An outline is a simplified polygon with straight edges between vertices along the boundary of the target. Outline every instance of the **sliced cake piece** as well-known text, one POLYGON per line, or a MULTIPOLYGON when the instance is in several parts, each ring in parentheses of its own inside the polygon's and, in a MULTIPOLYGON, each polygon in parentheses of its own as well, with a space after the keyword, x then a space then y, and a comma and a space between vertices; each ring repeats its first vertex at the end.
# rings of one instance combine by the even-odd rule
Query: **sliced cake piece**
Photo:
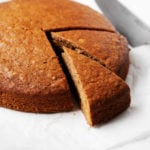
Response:
POLYGON ((67 48, 64 48, 64 53, 63 51, 62 56, 66 64, 74 82, 78 92, 81 102, 81 107, 84 114, 88 122, 91 126, 108 121, 123 111, 129 106, 130 102, 130 91, 128 85, 119 77, 114 73, 110 71, 95 61, 91 60, 91 59, 72 50, 67 48))
POLYGON ((69 48, 77 48, 79 53, 83 53, 87 55, 91 56, 98 60, 100 63, 104 65, 112 71, 114 72, 122 78, 125 79, 126 75, 128 71, 129 61, 129 51, 127 42, 124 37, 117 33, 106 32, 89 30, 69 30, 71 31, 54 32, 52 33, 52 37, 54 40, 54 42, 60 45, 64 45, 69 48))

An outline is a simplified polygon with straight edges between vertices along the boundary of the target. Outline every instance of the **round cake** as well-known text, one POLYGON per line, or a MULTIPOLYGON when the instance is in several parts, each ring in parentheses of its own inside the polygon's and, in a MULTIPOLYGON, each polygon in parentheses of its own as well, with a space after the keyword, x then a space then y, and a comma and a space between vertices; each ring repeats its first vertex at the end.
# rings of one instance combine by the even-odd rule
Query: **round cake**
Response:
POLYGON ((16 0, 0 4, 0 88, 0 106, 20 111, 44 113, 70 111, 74 109, 75 105, 76 97, 78 97, 80 106, 89 124, 94 125, 108 121, 126 109, 130 103, 130 91, 128 86, 124 80, 127 74, 129 65, 129 53, 128 44, 125 38, 117 32, 110 22, 102 15, 88 7, 69 0, 16 0))

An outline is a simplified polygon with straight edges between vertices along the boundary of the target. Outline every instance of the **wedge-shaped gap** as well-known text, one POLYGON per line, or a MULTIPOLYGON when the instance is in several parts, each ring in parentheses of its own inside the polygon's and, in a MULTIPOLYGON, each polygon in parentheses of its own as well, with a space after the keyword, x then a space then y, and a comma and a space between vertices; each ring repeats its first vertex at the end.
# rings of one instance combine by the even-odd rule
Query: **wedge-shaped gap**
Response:
POLYGON ((65 75, 69 85, 73 98, 74 96, 74 101, 75 103, 79 103, 79 96, 74 84, 74 83, 67 67, 62 57, 62 53, 64 52, 62 48, 58 46, 56 46, 58 45, 54 43, 52 39, 51 34, 49 31, 45 31, 46 36, 50 43, 54 51, 58 58, 60 64, 65 75))

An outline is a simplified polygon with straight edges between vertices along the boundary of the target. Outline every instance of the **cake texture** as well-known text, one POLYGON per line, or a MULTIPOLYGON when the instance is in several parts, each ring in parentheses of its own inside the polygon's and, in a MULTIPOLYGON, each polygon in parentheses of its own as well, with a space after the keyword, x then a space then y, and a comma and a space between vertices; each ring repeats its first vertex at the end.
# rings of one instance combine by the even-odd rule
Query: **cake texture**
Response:
POLYGON ((74 109, 75 105, 74 103, 75 97, 73 96, 75 91, 71 90, 73 85, 68 81, 72 80, 80 99, 81 107, 89 124, 94 125, 108 121, 126 109, 130 103, 130 91, 128 86, 124 81, 128 72, 129 62, 129 53, 128 44, 125 38, 117 32, 111 23, 102 15, 88 7, 69 0, 14 0, 9 2, 0 4, 0 88, 0 106, 20 111, 44 113, 70 111, 74 109))
POLYGON ((64 52, 62 55, 72 77, 79 94, 81 101, 81 107, 89 124, 92 125, 98 124, 100 122, 105 122, 111 119, 119 113, 126 109, 129 105, 130 104, 130 100, 129 89, 126 83, 119 77, 114 73, 104 67, 97 62, 83 55, 81 55, 67 48, 64 48, 64 52))

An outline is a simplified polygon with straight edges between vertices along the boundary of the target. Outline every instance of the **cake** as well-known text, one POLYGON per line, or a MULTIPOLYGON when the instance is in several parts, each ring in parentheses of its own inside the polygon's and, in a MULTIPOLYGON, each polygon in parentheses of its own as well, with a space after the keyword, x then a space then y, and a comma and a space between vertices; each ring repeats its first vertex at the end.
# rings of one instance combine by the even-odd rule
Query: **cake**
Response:
POLYGON ((48 113, 55 112, 70 111, 74 109, 76 99, 73 93, 77 92, 80 100, 81 108, 88 122, 91 126, 108 121, 124 111, 130 105, 130 91, 128 86, 124 80, 127 74, 129 65, 129 53, 128 44, 125 38, 119 34, 109 21, 102 15, 88 7, 69 0, 15 0, 10 2, 0 4, 0 78, 0 106, 16 110, 27 112, 48 113))

